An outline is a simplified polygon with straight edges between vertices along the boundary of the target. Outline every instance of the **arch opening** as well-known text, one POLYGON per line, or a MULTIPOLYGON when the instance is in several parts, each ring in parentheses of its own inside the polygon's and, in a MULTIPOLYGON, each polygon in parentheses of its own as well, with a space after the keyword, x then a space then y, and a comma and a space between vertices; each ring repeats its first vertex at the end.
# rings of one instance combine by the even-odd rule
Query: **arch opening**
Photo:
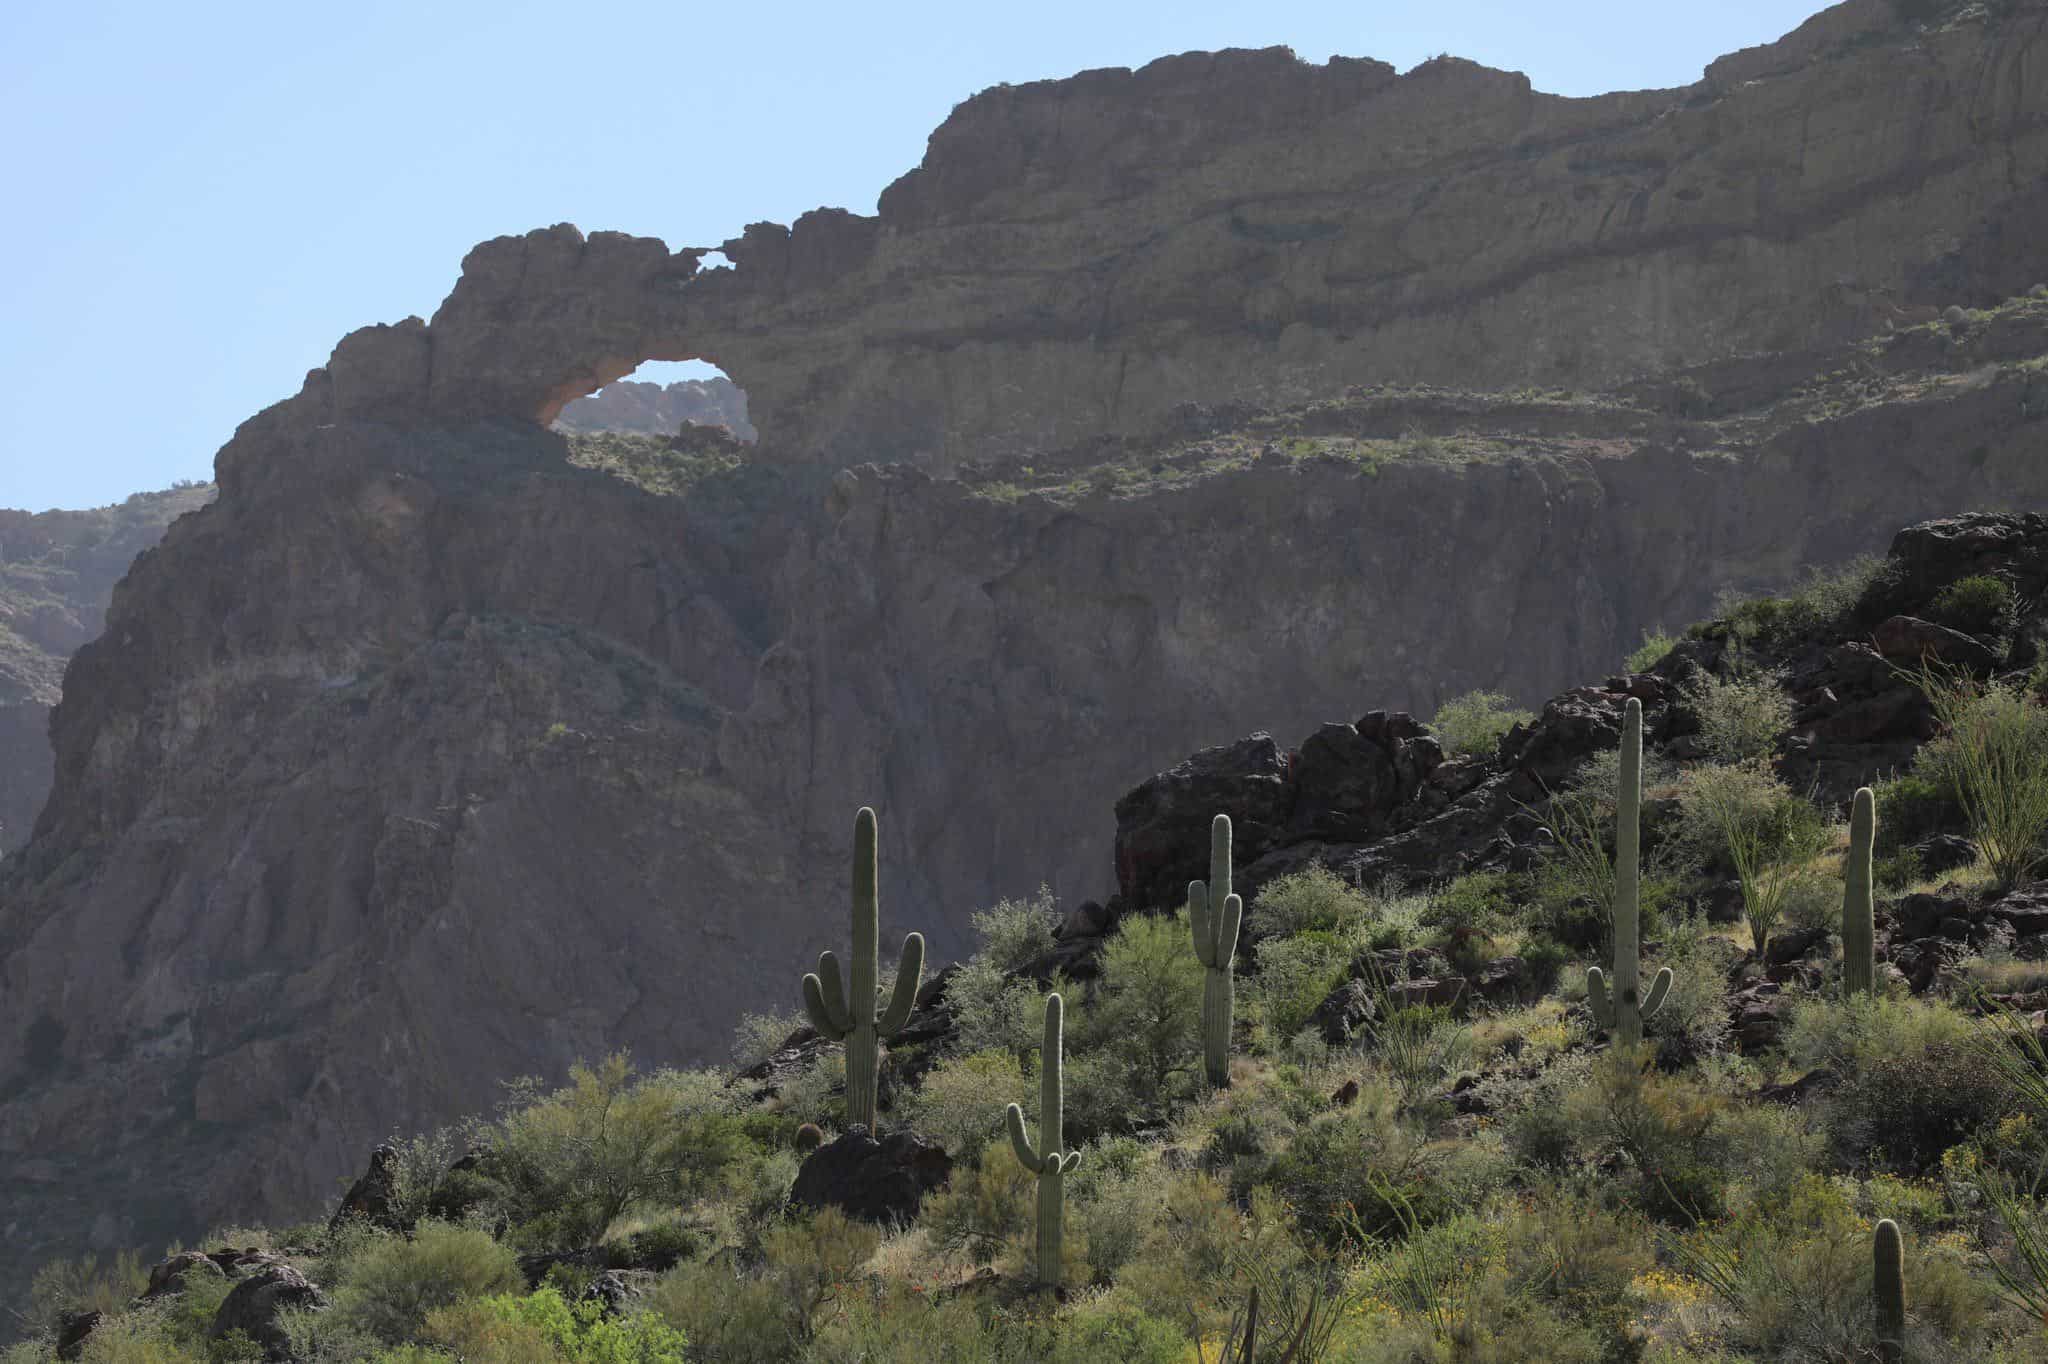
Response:
POLYGON ((554 429, 568 435, 624 434, 674 437, 695 426, 722 430, 742 443, 753 444, 759 436, 748 415, 746 394, 719 367, 704 360, 644 362, 629 374, 584 397, 565 404, 552 424, 554 429))

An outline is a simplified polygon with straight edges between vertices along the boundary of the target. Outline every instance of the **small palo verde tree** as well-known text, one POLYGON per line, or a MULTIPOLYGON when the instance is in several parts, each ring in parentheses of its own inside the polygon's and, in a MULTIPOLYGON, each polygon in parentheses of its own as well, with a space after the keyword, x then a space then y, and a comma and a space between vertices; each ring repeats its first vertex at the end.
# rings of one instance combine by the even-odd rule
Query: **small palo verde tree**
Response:
POLYGON ((1873 856, 1876 818, 1873 789, 1864 786, 1855 792, 1852 804, 1850 846, 1844 868, 1844 897, 1841 928, 1844 951, 1844 995, 1871 994, 1875 991, 1873 856))
POLYGON ((1212 821, 1210 882, 1190 881, 1188 892, 1190 927, 1197 956, 1205 970, 1202 1012, 1205 1075, 1211 1088, 1227 1088, 1230 1082, 1229 1065, 1234 1006, 1234 956, 1242 920, 1242 898, 1232 892, 1232 825, 1228 815, 1218 813, 1212 821))
POLYGON ((875 1131, 879 1041, 901 1031, 915 1003, 924 963, 924 939, 916 932, 906 935, 890 1001, 883 1009, 878 1000, 878 825, 873 808, 862 807, 856 815, 852 888, 852 956, 844 989, 837 959, 830 950, 820 953, 817 972, 803 976, 802 991, 807 1013, 820 1034, 845 1044, 847 1125, 858 1124, 875 1131))
POLYGON ((1080 1153, 1058 1149, 1063 1136, 1063 1001, 1057 992, 1045 996, 1043 1042, 1040 1060, 1040 1149, 1034 1149, 1027 1132, 1023 1110, 1014 1102, 1007 1106, 1006 1119, 1012 1146, 1020 1165, 1037 1175, 1038 1195, 1036 1239, 1037 1274, 1040 1284, 1057 1287, 1062 1277, 1064 1177, 1077 1167, 1080 1153))
POLYGON ((1639 993, 1640 913, 1640 822, 1642 750, 1642 710, 1639 698, 1629 697, 1625 705, 1621 745, 1612 907, 1614 951, 1612 979, 1597 965, 1587 972, 1588 999, 1597 1022, 1615 1035, 1621 1046, 1632 1049, 1642 1041, 1644 1019, 1658 1011, 1674 977, 1670 967, 1660 969, 1645 997, 1639 993))

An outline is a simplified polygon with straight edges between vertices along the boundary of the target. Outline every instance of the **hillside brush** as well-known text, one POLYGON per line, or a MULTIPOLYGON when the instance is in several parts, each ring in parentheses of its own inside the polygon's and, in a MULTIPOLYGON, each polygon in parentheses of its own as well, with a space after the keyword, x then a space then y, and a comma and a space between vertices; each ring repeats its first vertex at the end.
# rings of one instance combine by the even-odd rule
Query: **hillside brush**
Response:
POLYGON ((1012 1146, 1020 1165, 1037 1175, 1038 1191, 1036 1242, 1037 1277, 1040 1284, 1057 1287, 1062 1279, 1064 1178, 1078 1166, 1079 1153, 1058 1150, 1063 1132, 1063 1001, 1057 992, 1045 998, 1042 1049, 1040 1059, 1040 1149, 1034 1148, 1028 1136, 1024 1111, 1014 1102, 1007 1106, 1006 1119, 1012 1146))
POLYGON ((863 806, 856 815, 852 888, 852 955, 844 988, 836 956, 828 950, 820 954, 817 972, 802 977, 803 999, 813 1026, 828 1039, 845 1042, 846 1121, 875 1131, 880 1041, 899 1033, 911 1013, 920 984, 924 960, 924 939, 916 931, 906 936, 888 1006, 881 1007, 878 995, 878 829, 875 811, 863 806))
POLYGON ((1876 824, 1874 794, 1868 786, 1855 791, 1852 806, 1850 846, 1844 866, 1844 896, 1841 928, 1844 952, 1844 995, 1874 994, 1876 981, 1873 879, 1873 850, 1876 824))
POLYGON ((1670 967, 1660 969, 1645 998, 1639 991, 1640 919, 1640 830, 1642 747, 1642 711, 1640 699, 1629 697, 1625 705, 1621 744, 1612 915, 1615 958, 1611 977, 1597 965, 1587 972, 1588 1001, 1597 1023, 1612 1033, 1622 1048, 1633 1049, 1642 1042, 1644 1021, 1662 1005, 1674 978, 1670 967))
POLYGON ((1201 1017, 1205 1075, 1211 1088, 1228 1088, 1230 1081, 1229 1068, 1234 1006, 1234 957, 1242 920, 1242 899, 1231 891, 1232 827, 1228 814, 1217 814, 1212 821, 1210 882, 1190 881, 1188 889, 1190 928, 1197 956, 1205 970, 1201 1017))

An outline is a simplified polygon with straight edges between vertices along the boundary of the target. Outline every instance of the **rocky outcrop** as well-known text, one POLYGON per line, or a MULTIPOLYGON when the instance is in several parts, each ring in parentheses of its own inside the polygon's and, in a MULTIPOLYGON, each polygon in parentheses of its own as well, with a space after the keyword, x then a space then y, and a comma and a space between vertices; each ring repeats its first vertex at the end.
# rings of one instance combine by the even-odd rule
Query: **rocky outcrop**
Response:
POLYGON ((47 719, 59 696, 65 662, 78 647, 99 634, 115 584, 139 554, 154 546, 170 522, 212 499, 212 485, 190 485, 160 492, 136 494, 119 505, 83 511, 30 512, 0 509, 0 854, 24 844, 49 788, 52 772, 47 719))
POLYGON ((882 192, 875 218, 824 208, 720 244, 730 268, 700 269, 708 249, 561 226, 479 245, 435 317, 352 333, 288 409, 295 422, 554 420, 568 403, 654 360, 711 359, 744 390, 768 454, 848 465, 883 456, 941 470, 997 452, 1040 456, 1110 434, 1154 434, 1190 401, 1285 404, 1361 382, 1588 387, 1728 356, 1814 347, 1999 299, 2048 278, 2048 102, 2048 10, 2040 0, 1920 6, 1930 17, 1906 18, 1893 0, 1847 0, 1777 43, 1718 60, 1691 87, 1571 99, 1534 92, 1525 76, 1442 57, 1404 74, 1371 59, 1304 64, 1283 48, 1196 54, 987 91, 961 104, 933 134, 923 163, 882 192))
MULTIPOLYGON (((1511 856, 1488 821, 1511 776, 1434 756, 1391 716, 1482 685, 1530 699, 1609 668, 1651 626, 1699 617, 1722 585, 1761 587, 1882 544, 1891 527, 1967 505, 2040 502, 2048 308, 2018 307, 1811 352, 1735 356, 1585 394, 1346 392, 1347 379, 1450 374, 1575 382, 1883 322, 1828 280, 1973 303, 2037 261, 2032 234, 1984 250, 2039 174, 2038 5, 1913 28, 1860 1, 1688 91, 1563 102, 1465 64, 1304 66, 1281 54, 1221 54, 988 94, 960 109, 874 219, 821 213, 726 244, 733 268, 700 272, 698 252, 564 227, 479 246, 435 320, 354 332, 298 396, 251 418, 219 454, 220 501, 179 522, 115 595, 107 635, 77 652, 53 726, 58 782, 26 851, 0 869, 0 1125, 7 1266, 80 1247, 160 1243, 224 1221, 310 1217, 378 1138, 491 1107, 498 1080, 625 1048, 654 1064, 722 1056, 738 1015, 782 1000, 843 920, 849 809, 883 811, 886 923, 922 930, 940 959, 967 947, 969 910, 1048 881, 1068 903, 1106 891, 1118 862, 1101 815, 1131 782, 1226 734, 1318 735, 1291 765, 1314 798, 1287 806, 1246 884, 1319 846, 1377 838, 1361 872, 1511 856), (660 495, 572 462, 547 420, 645 359, 713 358, 746 388, 763 436, 751 459, 660 495), (1106 439, 1107 476, 1019 494, 1023 451, 1106 439), (1349 457, 1411 424, 1484 456, 1349 457), (968 455, 1014 474, 933 478, 968 455)), ((1512 758, 1538 774, 1599 733, 1621 693, 1595 687, 1535 727, 1512 758)))
POLYGON ((878 1140, 863 1125, 854 1124, 842 1136, 812 1152, 804 1161, 789 1192, 792 1206, 815 1210, 831 1205, 856 1220, 885 1225, 906 1225, 914 1220, 925 1196, 948 1183, 953 1162, 943 1149, 908 1130, 893 1130, 878 1140))

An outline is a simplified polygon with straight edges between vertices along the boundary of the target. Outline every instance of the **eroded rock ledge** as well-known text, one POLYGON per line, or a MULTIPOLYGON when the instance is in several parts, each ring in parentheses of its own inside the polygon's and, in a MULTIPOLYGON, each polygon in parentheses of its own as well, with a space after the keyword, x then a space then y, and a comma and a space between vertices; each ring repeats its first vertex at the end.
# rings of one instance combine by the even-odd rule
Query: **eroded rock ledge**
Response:
MULTIPOLYGON (((946 470, 964 457, 1053 451, 1103 434, 1146 435, 1189 399, 1287 404, 1352 383, 1604 386, 1632 375, 1743 353, 1824 344, 2019 292, 2048 275, 2048 12, 2041 0, 1952 7, 1930 23, 1906 22, 1892 0, 1848 0, 1776 43, 1721 58, 1691 87, 1571 99, 1534 92, 1525 77, 1446 57, 1404 74, 1373 60, 1302 64, 1285 49, 1201 53, 990 91, 962 103, 933 135, 924 162, 883 192, 874 218, 824 208, 721 244, 733 268, 700 269, 706 250, 561 225, 476 246, 431 324, 414 319, 351 333, 296 398, 258 419, 258 435, 280 423, 538 421, 647 360, 710 359, 745 390, 768 456, 841 465, 881 458, 946 470)), ((221 481, 232 492, 265 441, 239 439, 221 456, 221 481)))

